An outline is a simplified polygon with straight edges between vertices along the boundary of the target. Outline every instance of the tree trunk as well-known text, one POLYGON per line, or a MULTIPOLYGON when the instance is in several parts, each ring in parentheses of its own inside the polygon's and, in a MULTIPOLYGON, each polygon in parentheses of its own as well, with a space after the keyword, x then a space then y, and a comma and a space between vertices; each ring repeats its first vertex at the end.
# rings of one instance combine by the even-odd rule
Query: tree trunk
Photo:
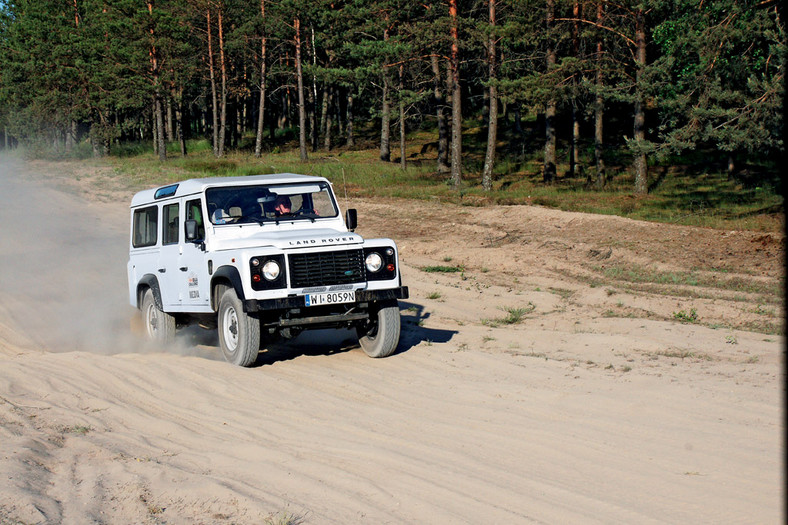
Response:
MULTIPOLYGON (((572 79, 573 92, 572 95, 572 138, 570 146, 569 159, 569 177, 574 177, 577 175, 582 175, 582 167, 579 162, 579 151, 580 129, 579 115, 577 97, 578 99, 578 73, 574 73, 572 79)), ((580 60, 579 37, 580 0, 574 0, 573 5, 573 16, 574 20, 572 30, 572 40, 574 57, 579 61, 580 60)))
POLYGON ((450 167, 448 163, 448 131, 445 99, 443 93, 443 81, 438 58, 434 53, 431 60, 434 82, 434 88, 433 92, 437 115, 438 135, 437 160, 437 169, 439 173, 446 173, 450 171, 450 167))
MULTIPOLYGON (((155 25, 151 24, 149 32, 150 36, 150 44, 149 55, 151 63, 151 72, 154 89, 154 115, 158 129, 157 142, 156 146, 158 157, 160 161, 167 161, 166 144, 164 133, 164 118, 163 97, 161 92, 161 88, 158 51, 156 45, 155 25)), ((148 0, 147 6, 151 19, 153 16, 153 0, 148 0)), ((102 125, 102 130, 106 129, 106 126, 102 125)), ((105 124, 103 116, 102 117, 102 124, 105 124)))
POLYGON ((334 99, 335 117, 337 133, 337 136, 340 136, 344 134, 344 125, 342 115, 342 89, 340 86, 336 86, 334 90, 334 99))
POLYGON ((185 137, 184 122, 184 114, 182 98, 182 90, 181 88, 176 107, 176 132, 180 147, 182 157, 187 156, 187 149, 185 137))
MULTIPOLYGON (((309 92, 309 101, 311 108, 309 117, 310 119, 310 138, 311 148, 313 152, 317 151, 319 140, 319 131, 317 119, 317 113, 318 95, 316 74, 313 72, 312 81, 312 86, 309 92)), ((313 71, 316 69, 316 54, 315 35, 314 26, 311 29, 311 42, 313 71)))
POLYGON ((101 152, 97 139, 91 133, 90 140, 90 141, 92 149, 92 154, 94 158, 100 158, 101 156, 101 152))
MULTIPOLYGON (((255 152, 255 157, 261 157, 264 126, 264 115, 266 92, 266 75, 267 39, 264 27, 261 39, 260 79, 259 96, 259 106, 256 133, 255 152)), ((260 4, 262 21, 264 26, 266 21, 265 12, 265 0, 261 0, 260 4)))
POLYGON ((329 86, 325 92, 326 96, 324 103, 324 147, 326 151, 330 151, 332 144, 331 136, 333 123, 332 117, 331 104, 333 103, 335 87, 329 86))
MULTIPOLYGON (((498 108, 498 102, 497 87, 495 86, 496 76, 496 64, 495 35, 491 32, 489 37, 487 46, 488 58, 488 76, 490 83, 488 90, 489 108, 487 145, 485 156, 485 161, 482 174, 482 186, 485 191, 490 191, 492 188, 492 174, 495 160, 497 136, 498 108)), ((496 7, 495 0, 488 0, 490 26, 495 27, 496 23, 496 7)))
POLYGON ((163 161, 167 160, 166 148, 165 131, 164 105, 160 93, 157 93, 153 96, 155 97, 154 104, 155 122, 157 131, 156 138, 157 147, 156 147, 159 160, 163 161))
POLYGON ((579 113, 577 105, 577 100, 572 100, 572 118, 573 122, 572 129, 572 140, 570 156, 570 168, 569 173, 570 177, 578 176, 582 176, 584 172, 583 167, 580 162, 580 126, 579 113))
POLYGON ((207 9, 207 26, 208 48, 209 73, 212 97, 212 142, 213 152, 215 156, 219 157, 218 138, 218 103, 214 57, 212 45, 212 29, 210 5, 207 9))
POLYGON ((297 77, 299 126, 299 138, 300 160, 304 161, 308 160, 306 140, 306 120, 304 94, 303 77, 301 58, 301 42, 300 19, 295 17, 294 22, 295 36, 296 73, 297 77))
MULTIPOLYGON (((329 98, 330 88, 327 82, 323 84, 322 95, 321 114, 319 126, 318 135, 325 136, 326 130, 326 123, 329 117, 328 116, 329 107, 328 106, 329 102, 329 98)), ((316 138, 316 144, 315 149, 317 149, 317 144, 318 140, 316 138)))
MULTIPOLYGON (((554 182, 556 174, 556 142, 555 131, 556 99, 551 97, 546 104, 545 115, 545 142, 543 172, 543 183, 550 184, 554 182)), ((555 5, 553 0, 547 0, 546 23, 547 36, 546 67, 546 71, 549 75, 554 68, 556 63, 556 57, 555 44, 551 35, 553 26, 555 5)))
POLYGON ((347 118, 346 133, 346 138, 347 136, 346 144, 349 148, 355 146, 355 141, 353 123, 354 116, 353 113, 353 100, 354 102, 353 91, 354 87, 352 85, 348 92, 347 99, 346 120, 347 118))
POLYGON ((221 5, 218 12, 218 18, 217 22, 218 28, 218 39, 221 75, 221 89, 220 116, 218 146, 218 158, 224 155, 226 132, 227 122, 227 68, 224 50, 224 39, 223 16, 221 5))
MULTIPOLYGON (((384 66, 383 73, 383 87, 382 100, 381 123, 380 161, 390 162, 390 111, 389 92, 388 71, 384 66)), ((384 30, 384 42, 389 41, 389 35, 388 26, 384 30)), ((388 15, 385 22, 388 23, 388 15)))
POLYGON ((309 126, 309 142, 312 152, 316 152, 318 148, 317 110, 317 102, 315 96, 315 85, 313 84, 311 89, 307 89, 307 100, 309 108, 308 114, 309 126))
POLYGON ((389 90, 387 74, 384 70, 383 79, 383 93, 381 117, 381 131, 380 154, 380 160, 387 162, 390 161, 390 113, 389 90))
MULTIPOLYGON (((71 120, 67 131, 66 142, 66 151, 71 152, 77 143, 77 123, 75 120, 71 120)), ((7 141, 7 135, 6 138, 7 141)))
POLYGON ((400 166, 402 170, 406 170, 406 130, 405 126, 406 122, 405 109, 404 101, 402 95, 404 87, 404 64, 400 64, 399 69, 399 83, 398 87, 399 91, 399 117, 400 139, 400 166))
POLYGON ((459 50, 458 27, 458 15, 457 0, 449 0, 450 31, 451 37, 451 53, 450 57, 452 88, 452 128, 451 151, 451 187, 459 191, 462 180, 462 131, 461 92, 459 72, 459 50))
POLYGON ((277 120, 277 129, 283 129, 288 128, 290 123, 288 119, 290 110, 289 103, 289 95, 288 90, 284 89, 280 89, 280 110, 279 117, 277 120))
POLYGON ((174 120, 173 113, 172 100, 169 96, 166 99, 166 128, 167 132, 166 139, 168 141, 173 141, 175 136, 174 131, 174 120))
POLYGON ((230 119, 231 141, 230 141, 232 148, 237 148, 242 133, 243 111, 243 101, 236 100, 236 103, 230 106, 231 115, 230 119))
MULTIPOLYGON (((150 115, 151 119, 152 139, 152 143, 154 155, 158 155, 159 149, 159 145, 158 136, 159 132, 157 115, 156 108, 156 99, 155 94, 152 100, 151 111, 150 115)), ((97 147, 95 141, 94 143, 94 148, 97 147)))
MULTIPOLYGON (((595 101, 594 149, 596 165, 596 186, 600 189, 606 185, 606 175, 603 154, 604 141, 603 128, 604 100, 602 94, 603 84, 604 80, 602 67, 603 49, 602 38, 600 35, 597 40, 596 51, 596 63, 595 86, 596 90, 595 101)), ((598 25, 602 26, 604 15, 604 5, 601 0, 597 5, 597 16, 596 20, 598 25)))
POLYGON ((636 149, 633 166, 635 177, 635 194, 646 194, 648 190, 647 163, 646 156, 642 149, 645 141, 645 123, 644 96, 641 84, 643 71, 645 67, 646 61, 645 20, 643 11, 640 9, 636 11, 636 28, 635 32, 636 48, 636 69, 633 137, 636 149))

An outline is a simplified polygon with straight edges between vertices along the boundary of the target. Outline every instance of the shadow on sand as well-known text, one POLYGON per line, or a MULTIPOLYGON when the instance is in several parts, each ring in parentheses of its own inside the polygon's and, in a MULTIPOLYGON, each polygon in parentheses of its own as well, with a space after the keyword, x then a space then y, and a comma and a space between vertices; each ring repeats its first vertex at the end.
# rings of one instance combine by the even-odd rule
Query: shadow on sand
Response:
MULTIPOLYGON (((278 340, 265 344, 253 366, 258 367, 291 360, 303 356, 328 356, 359 349, 358 337, 354 329, 327 329, 325 330, 307 330, 291 340, 278 340)), ((403 354, 422 342, 443 343, 449 342, 458 331, 427 328, 420 325, 430 316, 423 306, 415 303, 400 301, 401 323, 401 333, 398 347, 393 355, 403 354)), ((213 330, 205 330, 198 327, 189 327, 179 331, 178 340, 180 348, 190 347, 189 355, 214 360, 223 360, 219 346, 217 332, 213 330)))

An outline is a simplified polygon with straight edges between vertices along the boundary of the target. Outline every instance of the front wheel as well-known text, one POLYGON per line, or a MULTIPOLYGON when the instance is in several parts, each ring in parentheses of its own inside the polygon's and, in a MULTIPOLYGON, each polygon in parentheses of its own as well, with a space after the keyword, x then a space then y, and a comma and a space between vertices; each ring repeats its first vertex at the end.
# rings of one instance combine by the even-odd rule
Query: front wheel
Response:
POLYGON ((175 336, 176 326, 175 317, 161 310, 156 304, 154 295, 151 289, 147 289, 144 294, 141 308, 143 327, 145 333, 149 339, 158 343, 167 344, 172 342, 175 336))
POLYGON ((225 359, 232 364, 244 367, 250 366, 256 361, 260 347, 260 325, 259 320, 243 311, 243 306, 235 291, 231 288, 226 288, 220 299, 218 314, 218 328, 220 344, 225 359))
POLYGON ((392 354, 397 348, 400 336, 401 326, 399 307, 396 302, 392 305, 383 306, 375 313, 371 313, 371 317, 368 325, 362 329, 358 329, 359 341, 362 348, 369 357, 378 358, 386 357, 392 354))

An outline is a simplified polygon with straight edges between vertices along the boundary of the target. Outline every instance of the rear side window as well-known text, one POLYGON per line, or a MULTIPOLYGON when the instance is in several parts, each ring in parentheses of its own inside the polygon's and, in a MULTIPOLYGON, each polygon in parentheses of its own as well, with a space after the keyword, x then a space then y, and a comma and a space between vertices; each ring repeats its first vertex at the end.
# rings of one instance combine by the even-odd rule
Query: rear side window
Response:
POLYGON ((157 244, 158 221, 158 206, 153 206, 140 209, 134 211, 133 220, 133 235, 132 244, 134 248, 153 246, 157 244))

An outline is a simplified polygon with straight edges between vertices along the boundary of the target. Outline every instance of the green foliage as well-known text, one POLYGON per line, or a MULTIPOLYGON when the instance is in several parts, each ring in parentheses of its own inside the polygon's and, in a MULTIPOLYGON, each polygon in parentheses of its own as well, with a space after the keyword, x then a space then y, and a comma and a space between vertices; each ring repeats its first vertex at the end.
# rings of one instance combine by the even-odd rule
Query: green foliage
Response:
POLYGON ((694 323, 698 322, 698 317, 697 312, 695 308, 691 308, 688 314, 683 310, 678 311, 673 313, 673 318, 681 322, 686 323, 694 323))
POLYGON ((435 266, 424 266, 420 268, 423 271, 429 273, 458 273, 464 271, 462 267, 454 266, 437 265, 435 266))
POLYGON ((506 316, 494 319, 482 319, 481 324, 494 328, 503 325, 511 325, 520 323, 523 319, 525 315, 534 311, 536 307, 530 301, 526 307, 505 307, 501 309, 507 313, 506 316))
POLYGON ((775 11, 750 2, 724 1, 699 3, 694 1, 679 2, 672 18, 657 25, 653 31, 654 41, 662 52, 655 63, 666 79, 658 96, 664 117, 660 130, 665 151, 679 151, 709 144, 725 152, 743 151, 768 153, 785 148, 782 142, 782 106, 784 95, 785 36, 782 26, 774 23, 775 11))

